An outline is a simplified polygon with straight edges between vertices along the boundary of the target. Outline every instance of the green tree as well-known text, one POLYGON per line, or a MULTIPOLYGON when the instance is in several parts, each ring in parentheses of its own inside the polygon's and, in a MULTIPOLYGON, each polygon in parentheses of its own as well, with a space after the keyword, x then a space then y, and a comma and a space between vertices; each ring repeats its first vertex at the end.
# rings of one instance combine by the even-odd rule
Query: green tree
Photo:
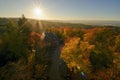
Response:
POLYGON ((95 40, 93 40, 96 45, 101 46, 106 46, 104 47, 109 46, 113 46, 114 44, 115 32, 111 29, 105 29, 101 31, 99 31, 96 35, 95 40))
POLYGON ((3 65, 10 61, 16 61, 20 58, 27 59, 28 51, 27 46, 25 44, 25 39, 24 35, 20 32, 16 24, 15 26, 15 23, 11 22, 10 22, 2 29, 5 30, 3 29, 7 30, 0 36, 1 38, 1 42, 2 42, 0 46, 0 58, 1 56, 0 60, 0 64, 3 65))
POLYGON ((19 27, 23 27, 27 21, 27 20, 24 15, 25 14, 22 14, 22 18, 19 19, 18 24, 19 27))
POLYGON ((106 49, 97 49, 90 53, 90 61, 93 67, 93 71, 95 72, 99 70, 103 70, 111 67, 113 63, 113 57, 112 53, 109 49, 105 48, 106 49))
POLYGON ((23 13, 22 18, 19 19, 18 24, 20 31, 26 35, 27 36, 31 33, 32 29, 31 28, 32 26, 29 22, 25 17, 23 13))

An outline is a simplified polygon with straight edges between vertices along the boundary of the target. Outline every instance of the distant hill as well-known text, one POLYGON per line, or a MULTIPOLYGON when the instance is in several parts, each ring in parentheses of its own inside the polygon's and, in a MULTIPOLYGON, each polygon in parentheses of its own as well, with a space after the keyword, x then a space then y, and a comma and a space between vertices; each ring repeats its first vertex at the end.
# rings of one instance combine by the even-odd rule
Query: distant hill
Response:
MULTIPOLYGON (((57 21, 53 20, 55 21, 51 20, 38 20, 32 19, 28 19, 28 20, 33 26, 37 23, 35 22, 39 22, 42 27, 47 27, 45 28, 50 27, 75 27, 88 28, 93 27, 91 25, 87 25, 78 23, 74 23, 66 22, 59 21, 55 20, 57 21)), ((4 25, 10 20, 16 22, 20 19, 18 18, 0 18, 0 25, 4 25)))
POLYGON ((2 26, 8 23, 8 19, 4 18, 0 18, 0 26, 2 26))
POLYGON ((63 22, 77 23, 80 23, 88 25, 101 26, 119 26, 120 28, 120 21, 118 20, 67 20, 63 22))
MULTIPOLYGON (((119 21, 115 23, 117 24, 114 26, 111 24, 112 25, 106 23, 111 23, 106 21, 105 22, 103 21, 99 22, 101 21, 81 21, 77 20, 71 21, 72 20, 67 21, 57 20, 42 20, 28 19, 28 20, 33 26, 36 25, 36 22, 39 22, 40 26, 45 27, 43 28, 54 27, 71 27, 86 28, 101 27, 119 27, 119 21), (85 24, 80 24, 83 23, 85 24)), ((18 18, 0 18, 0 26, 4 25, 10 20, 11 20, 17 23, 17 21, 20 19, 18 18)), ((111 22, 112 24, 112 21, 111 22)))

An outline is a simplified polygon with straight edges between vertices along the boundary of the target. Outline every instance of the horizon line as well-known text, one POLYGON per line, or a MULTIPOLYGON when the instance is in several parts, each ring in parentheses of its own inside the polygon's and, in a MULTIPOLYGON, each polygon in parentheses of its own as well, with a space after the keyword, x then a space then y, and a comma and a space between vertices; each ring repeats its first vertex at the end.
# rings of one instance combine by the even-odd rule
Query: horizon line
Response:
MULTIPOLYGON (((118 18, 118 20, 116 19, 111 20, 113 19, 39 19, 26 17, 27 19, 38 20, 47 20, 56 21, 54 20, 59 21, 120 21, 118 18)), ((1 18, 22 18, 20 17, 0 17, 1 18)))

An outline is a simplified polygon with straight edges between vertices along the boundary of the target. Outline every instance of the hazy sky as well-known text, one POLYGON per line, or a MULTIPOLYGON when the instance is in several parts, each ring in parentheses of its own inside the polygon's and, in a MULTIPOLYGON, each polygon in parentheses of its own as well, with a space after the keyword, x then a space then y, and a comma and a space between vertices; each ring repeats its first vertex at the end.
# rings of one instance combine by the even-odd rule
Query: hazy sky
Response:
POLYGON ((0 0, 0 17, 20 17, 22 13, 23 14, 28 18, 36 18, 35 14, 34 13, 34 8, 36 7, 40 7, 42 9, 43 15, 38 19, 50 19, 55 20, 53 19, 62 20, 120 20, 120 0, 0 0))

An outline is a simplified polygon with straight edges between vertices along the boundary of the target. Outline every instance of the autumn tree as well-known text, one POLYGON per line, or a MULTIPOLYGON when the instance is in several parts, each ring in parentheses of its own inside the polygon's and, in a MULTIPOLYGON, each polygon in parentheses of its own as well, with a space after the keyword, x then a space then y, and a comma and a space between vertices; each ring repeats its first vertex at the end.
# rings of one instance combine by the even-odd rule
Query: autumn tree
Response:
POLYGON ((70 69, 75 75, 73 76, 78 75, 80 75, 76 77, 80 78, 78 77, 80 77, 81 71, 85 73, 86 74, 90 74, 90 67, 91 69, 90 65, 91 67, 89 59, 90 53, 94 48, 94 45, 91 45, 87 42, 82 41, 79 37, 73 37, 75 38, 71 38, 69 42, 64 45, 66 46, 63 47, 61 56, 66 63, 70 69))

